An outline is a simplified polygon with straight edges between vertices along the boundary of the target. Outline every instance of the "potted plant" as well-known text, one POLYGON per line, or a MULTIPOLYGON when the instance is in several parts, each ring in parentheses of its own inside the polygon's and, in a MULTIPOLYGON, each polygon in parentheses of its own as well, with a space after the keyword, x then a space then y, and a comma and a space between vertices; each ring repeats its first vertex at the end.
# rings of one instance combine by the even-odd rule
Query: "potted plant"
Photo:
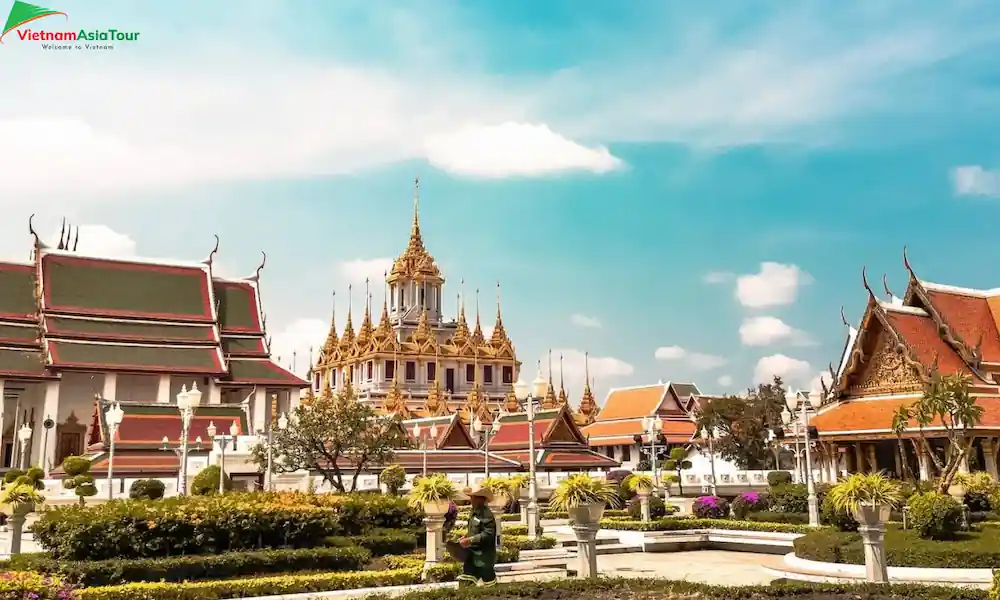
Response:
POLYGON ((409 494, 409 498, 412 505, 421 507, 428 516, 444 517, 448 510, 451 503, 457 496, 456 486, 443 474, 433 474, 416 480, 409 494))
POLYGON ((649 474, 639 473, 633 473, 626 478, 623 482, 624 487, 638 496, 640 503, 642 521, 647 522, 651 520, 650 513, 650 494, 654 491, 655 483, 653 479, 649 474))
POLYGON ((510 503, 513 497, 510 479, 504 478, 490 477, 482 482, 482 486, 490 490, 493 495, 493 499, 488 503, 494 514, 499 514, 503 512, 510 503))
POLYGON ((829 493, 833 507, 837 510, 849 511, 862 526, 877 527, 888 521, 892 509, 898 506, 901 498, 900 485, 881 473, 861 473, 851 475, 835 486, 829 493))
POLYGON ((613 485, 606 480, 593 477, 583 473, 570 475, 554 489, 548 505, 554 510, 568 512, 570 523, 583 525, 599 523, 607 504, 616 508, 620 505, 620 499, 613 485))

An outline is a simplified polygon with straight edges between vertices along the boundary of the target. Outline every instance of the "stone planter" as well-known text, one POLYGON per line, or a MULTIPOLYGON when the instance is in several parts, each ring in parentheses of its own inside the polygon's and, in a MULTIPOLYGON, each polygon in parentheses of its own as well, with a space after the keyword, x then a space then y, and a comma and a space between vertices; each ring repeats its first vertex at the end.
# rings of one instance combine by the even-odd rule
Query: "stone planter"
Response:
POLYGON ((875 583, 888 583, 887 561, 884 544, 885 524, 889 518, 891 510, 891 506, 887 504, 876 505, 868 504, 862 504, 852 509, 852 515, 859 524, 859 532, 862 537, 864 548, 866 580, 875 583))
POLYGON ((27 515, 34 511, 35 507, 34 503, 22 503, 17 505, 7 505, 0 507, 5 512, 9 514, 8 522, 7 522, 9 534, 9 544, 6 550, 9 555, 20 554, 24 527, 27 515))
POLYGON ((444 517, 448 510, 451 504, 449 500, 439 500, 433 501, 424 502, 423 505, 425 515, 429 517, 444 517))
POLYGON ((648 523, 651 519, 650 512, 650 491, 637 491, 637 497, 639 498, 641 511, 641 520, 648 523))
POLYGON ((577 540, 577 549, 579 560, 578 577, 582 579, 595 579, 598 574, 597 566, 596 537, 599 527, 599 522, 604 513, 605 505, 601 503, 586 504, 569 508, 570 521, 577 540))
POLYGON ((964 498, 966 495, 966 490, 964 486, 960 484, 953 484, 948 488, 947 492, 950 496, 954 498, 960 502, 964 502, 964 498))

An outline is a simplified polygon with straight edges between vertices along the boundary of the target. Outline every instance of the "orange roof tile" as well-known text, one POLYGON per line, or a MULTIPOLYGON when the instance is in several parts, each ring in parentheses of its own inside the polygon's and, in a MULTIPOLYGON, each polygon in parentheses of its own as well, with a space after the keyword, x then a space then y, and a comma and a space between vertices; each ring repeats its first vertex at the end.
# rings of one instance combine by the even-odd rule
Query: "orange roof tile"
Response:
MULTIPOLYGON (((893 416, 900 405, 912 405, 916 398, 896 399, 862 400, 850 400, 824 410, 810 420, 809 424, 816 427, 821 435, 842 432, 869 431, 891 431, 893 416)), ((977 397, 977 403, 985 408, 979 427, 986 428, 1000 427, 1000 397, 977 397)), ((917 423, 911 419, 909 427, 917 428, 917 423)), ((931 425, 940 426, 940 421, 931 425)))
MULTIPOLYGON (((929 369, 937 361, 938 368, 943 373, 949 374, 959 372, 969 372, 961 357, 939 336, 937 327, 932 319, 928 316, 889 310, 887 314, 889 320, 894 329, 899 333, 914 352, 918 360, 929 369)), ((974 378, 974 383, 984 383, 980 378, 974 378)))
POLYGON ((587 440, 590 447, 602 447, 624 445, 631 445, 635 443, 632 436, 622 436, 618 437, 604 437, 596 439, 587 440))
MULTIPOLYGON (((584 428, 584 435, 594 438, 613 436, 629 436, 640 435, 645 433, 642 419, 631 419, 609 422, 598 421, 584 428)), ((669 441, 688 441, 695 432, 695 422, 688 420, 678 420, 662 419, 662 433, 669 441)))
POLYGON ((987 298, 965 295, 937 290, 928 290, 928 294, 934 306, 957 335, 972 348, 982 339, 982 359, 988 362, 1000 362, 1000 336, 987 298))
POLYGON ((598 422, 602 421, 622 419, 632 419, 650 416, 659 407, 667 388, 663 383, 654 385, 611 390, 602 409, 597 418, 598 422))

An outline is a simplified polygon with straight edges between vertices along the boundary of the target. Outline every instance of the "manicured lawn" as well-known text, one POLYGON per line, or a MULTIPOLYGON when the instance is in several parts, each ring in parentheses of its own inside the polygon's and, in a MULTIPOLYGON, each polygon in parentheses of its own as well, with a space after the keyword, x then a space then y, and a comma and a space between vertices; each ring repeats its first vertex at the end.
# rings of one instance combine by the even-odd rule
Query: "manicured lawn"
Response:
MULTIPOLYGON (((885 538, 887 557, 889 566, 908 567, 970 568, 1000 568, 1000 528, 982 526, 979 530, 958 534, 954 540, 946 541, 921 540, 914 530, 902 530, 898 524, 888 524, 885 538)), ((864 564, 863 548, 860 533, 825 530, 812 532, 795 540, 795 552, 798 557, 817 561, 850 564, 864 564)))

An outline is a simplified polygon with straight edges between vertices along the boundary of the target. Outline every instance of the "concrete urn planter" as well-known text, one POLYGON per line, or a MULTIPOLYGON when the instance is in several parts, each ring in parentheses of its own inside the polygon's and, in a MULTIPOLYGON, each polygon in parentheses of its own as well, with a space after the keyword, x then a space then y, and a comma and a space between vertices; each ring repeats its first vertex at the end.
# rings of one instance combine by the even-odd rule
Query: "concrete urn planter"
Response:
POLYGON ((888 504, 882 505, 868 505, 862 504, 852 510, 852 515, 860 525, 870 527, 876 527, 882 525, 888 521, 891 513, 891 508, 888 504))
POLYGON ((597 525, 603 516, 605 505, 604 503, 591 503, 569 508, 568 513, 570 524, 584 526, 597 525))
POLYGON ((888 567, 884 543, 885 524, 889 519, 891 511, 891 506, 887 504, 861 504, 852 509, 852 515, 859 524, 858 530, 862 538, 864 549, 866 581, 876 583, 888 583, 888 567))
POLYGON ((425 514, 429 517, 438 517, 443 518, 448 511, 451 504, 449 500, 438 500, 436 501, 428 501, 423 503, 423 507, 425 514))

